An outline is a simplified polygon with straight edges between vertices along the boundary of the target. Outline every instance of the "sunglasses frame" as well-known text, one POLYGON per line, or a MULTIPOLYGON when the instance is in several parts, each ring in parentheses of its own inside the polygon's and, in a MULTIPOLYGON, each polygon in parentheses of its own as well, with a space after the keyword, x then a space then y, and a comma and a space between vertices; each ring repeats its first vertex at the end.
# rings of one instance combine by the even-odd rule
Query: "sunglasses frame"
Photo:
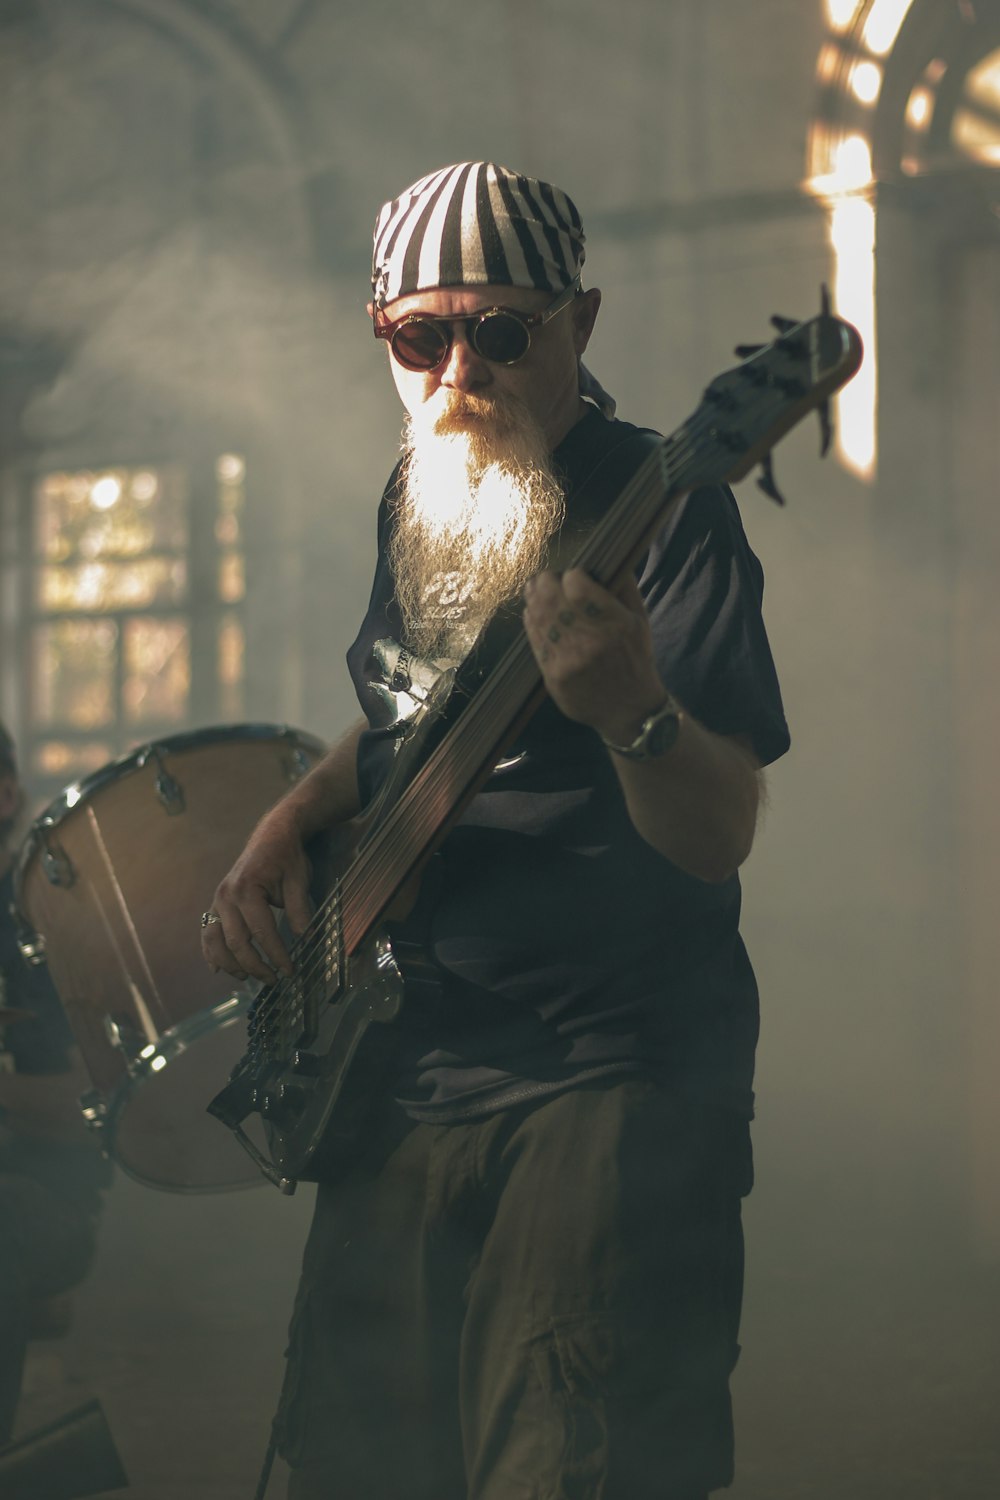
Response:
POLYGON ((508 367, 518 363, 528 354, 531 346, 531 331, 543 326, 573 301, 581 288, 581 274, 578 273, 571 283, 559 293, 553 301, 537 313, 529 314, 500 304, 480 309, 473 313, 439 316, 414 311, 394 321, 386 319, 380 309, 373 312, 374 338, 388 341, 391 354, 403 368, 420 373, 430 373, 440 368, 448 359, 454 342, 454 330, 446 325, 465 324, 465 338, 480 357, 508 367), (512 318, 524 327, 527 341, 523 352, 509 360, 496 359, 480 350, 477 340, 479 330, 487 322, 498 315, 512 318), (398 353, 394 341, 400 331, 416 323, 429 325, 446 340, 441 356, 433 365, 415 365, 398 353))

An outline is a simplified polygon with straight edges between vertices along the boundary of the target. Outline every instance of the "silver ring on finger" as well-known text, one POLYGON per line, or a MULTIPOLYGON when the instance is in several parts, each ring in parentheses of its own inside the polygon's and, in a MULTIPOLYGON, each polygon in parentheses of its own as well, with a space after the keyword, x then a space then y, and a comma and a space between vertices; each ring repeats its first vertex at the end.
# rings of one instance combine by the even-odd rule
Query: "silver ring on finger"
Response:
POLYGON ((216 923, 220 923, 222 919, 218 914, 210 910, 202 913, 200 921, 200 924, 203 929, 216 923))

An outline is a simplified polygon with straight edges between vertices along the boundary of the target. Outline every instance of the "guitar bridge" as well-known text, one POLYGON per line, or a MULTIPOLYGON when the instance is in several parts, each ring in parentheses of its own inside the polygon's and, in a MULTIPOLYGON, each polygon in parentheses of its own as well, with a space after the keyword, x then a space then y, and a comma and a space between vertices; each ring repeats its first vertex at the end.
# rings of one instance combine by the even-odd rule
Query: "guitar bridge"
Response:
POLYGON ((286 1195, 290 1197, 295 1191, 298 1180, 286 1176, 273 1166, 242 1128, 242 1121, 256 1108, 253 1101, 256 1090, 248 1073, 239 1073, 211 1100, 206 1111, 229 1128, 242 1148, 247 1152, 264 1177, 286 1195))

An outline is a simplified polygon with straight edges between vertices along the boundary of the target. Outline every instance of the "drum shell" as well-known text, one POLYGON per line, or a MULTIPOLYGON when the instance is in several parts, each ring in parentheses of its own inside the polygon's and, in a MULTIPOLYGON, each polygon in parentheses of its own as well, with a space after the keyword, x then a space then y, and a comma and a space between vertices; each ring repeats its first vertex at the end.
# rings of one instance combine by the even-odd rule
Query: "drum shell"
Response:
MULTIPOLYGON (((136 751, 63 793, 32 826, 22 855, 16 885, 16 903, 22 927, 40 935, 51 977, 95 1088, 109 1099, 120 1089, 142 1048, 153 1048, 191 1018, 220 1005, 233 995, 233 981, 224 972, 213 976, 200 955, 200 918, 219 880, 236 860, 258 819, 324 751, 318 739, 279 726, 226 726, 165 739, 136 751)), ((225 1077, 206 1078, 206 1099, 191 1102, 202 1125, 204 1104, 225 1077)))

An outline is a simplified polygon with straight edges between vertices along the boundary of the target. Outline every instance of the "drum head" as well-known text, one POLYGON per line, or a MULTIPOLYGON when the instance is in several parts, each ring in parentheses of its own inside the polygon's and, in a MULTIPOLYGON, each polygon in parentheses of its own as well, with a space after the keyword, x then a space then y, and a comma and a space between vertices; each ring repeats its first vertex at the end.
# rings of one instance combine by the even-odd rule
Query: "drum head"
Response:
MULTIPOLYGON (((155 1188, 184 1193, 232 1190, 264 1184, 262 1173, 226 1126, 205 1111, 245 1051, 248 999, 235 997, 178 1025, 140 1058, 141 1071, 120 1084, 104 1127, 104 1145, 115 1162, 133 1179, 155 1188)), ((244 1127, 256 1146, 266 1154, 266 1144, 260 1117, 252 1114, 244 1127)))

